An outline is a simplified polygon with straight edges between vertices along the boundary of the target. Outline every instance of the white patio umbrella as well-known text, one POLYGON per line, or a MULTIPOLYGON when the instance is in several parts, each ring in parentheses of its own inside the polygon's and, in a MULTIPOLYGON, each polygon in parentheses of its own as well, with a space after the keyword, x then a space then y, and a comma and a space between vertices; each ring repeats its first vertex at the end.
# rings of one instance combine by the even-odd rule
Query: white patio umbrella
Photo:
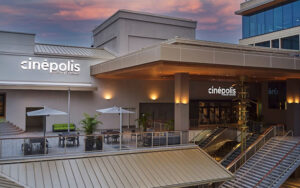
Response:
POLYGON ((122 133, 122 114, 129 114, 136 113, 128 110, 126 110, 121 107, 114 106, 114 107, 102 109, 95 110, 98 112, 106 114, 120 114, 120 133, 122 133))
POLYGON ((46 117, 49 116, 66 115, 68 115, 68 113, 54 109, 46 107, 43 107, 45 108, 39 110, 28 112, 27 111, 27 116, 44 116, 43 123, 43 128, 44 136, 45 138, 46 126, 46 117))
POLYGON ((121 142, 122 138, 122 114, 127 114, 136 113, 128 110, 126 110, 121 107, 114 106, 114 107, 102 109, 96 110, 98 112, 106 114, 119 114, 120 116, 120 138, 121 136, 120 140, 119 145, 120 143, 120 151, 122 147, 122 140, 121 142))

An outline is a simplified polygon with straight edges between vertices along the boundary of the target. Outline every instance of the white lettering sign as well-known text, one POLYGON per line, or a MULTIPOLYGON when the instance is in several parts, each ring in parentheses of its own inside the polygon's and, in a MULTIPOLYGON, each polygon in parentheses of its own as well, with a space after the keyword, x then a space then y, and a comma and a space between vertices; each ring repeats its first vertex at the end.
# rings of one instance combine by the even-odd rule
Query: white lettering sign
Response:
POLYGON ((212 86, 212 88, 211 86, 208 90, 208 93, 211 94, 225 96, 236 96, 236 89, 232 87, 227 88, 217 87, 212 86))
POLYGON ((64 62, 59 63, 55 62, 48 62, 46 58, 43 62, 35 61, 33 61, 32 58, 29 58, 28 62, 27 60, 21 62, 21 68, 24 70, 38 70, 49 71, 50 73, 54 73, 73 74, 79 74, 80 70, 80 64, 75 64, 73 60, 68 60, 66 63, 64 62))

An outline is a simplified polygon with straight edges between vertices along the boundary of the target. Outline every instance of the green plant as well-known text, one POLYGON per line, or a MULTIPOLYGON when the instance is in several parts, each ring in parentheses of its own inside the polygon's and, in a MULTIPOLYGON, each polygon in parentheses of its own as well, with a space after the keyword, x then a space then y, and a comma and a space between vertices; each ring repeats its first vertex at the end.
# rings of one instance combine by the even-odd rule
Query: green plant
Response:
POLYGON ((81 124, 83 125, 82 129, 83 128, 86 135, 90 135, 94 133, 96 129, 99 124, 102 124, 102 122, 98 120, 97 119, 99 115, 95 114, 94 116, 91 116, 85 113, 84 114, 84 119, 80 121, 80 125, 81 124))
POLYGON ((5 121, 5 119, 4 118, 0 118, 0 123, 6 122, 5 121))
POLYGON ((168 131, 174 131, 174 120, 171 120, 167 121, 164 125, 165 129, 168 131))
POLYGON ((138 125, 141 130, 141 127, 143 131, 146 131, 147 125, 148 127, 149 117, 150 115, 147 113, 143 113, 145 114, 141 114, 139 118, 135 120, 138 122, 138 125))

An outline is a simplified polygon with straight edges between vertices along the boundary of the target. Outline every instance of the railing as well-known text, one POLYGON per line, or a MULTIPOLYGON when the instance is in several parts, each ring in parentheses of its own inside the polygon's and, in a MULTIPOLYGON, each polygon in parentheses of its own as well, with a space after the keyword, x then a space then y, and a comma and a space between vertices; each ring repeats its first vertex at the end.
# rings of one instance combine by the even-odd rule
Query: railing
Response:
POLYGON ((0 160, 22 159, 30 157, 39 156, 71 155, 81 154, 95 152, 104 152, 117 151, 152 148, 159 147, 164 147, 190 144, 188 143, 189 131, 169 131, 167 132, 153 132, 121 133, 85 135, 76 133, 70 134, 63 134, 59 136, 55 135, 55 136, 24 137, 4 138, 0 138, 0 160))
MULTIPOLYGON (((268 148, 266 152, 260 157, 259 158, 250 168, 246 168, 248 169, 240 175, 239 179, 243 179, 246 174, 252 170, 255 166, 257 164, 267 155, 270 153, 273 148, 279 144, 279 143, 276 144, 272 146, 273 147, 268 148)), ((280 140, 284 140, 288 135, 292 134, 292 131, 288 131, 280 140)), ((245 158, 245 160, 241 166, 245 164, 245 162, 251 158, 254 154, 249 157, 250 158, 245 158)), ((272 130, 275 130, 275 135, 273 136, 276 136, 276 130, 277 126, 274 126, 272 130)), ((273 137, 271 137, 267 140, 269 140, 273 137)), ((261 145, 260 149, 262 147, 261 145)))
MULTIPOLYGON (((227 168, 227 169, 233 173, 239 168, 250 158, 271 138, 277 135, 277 132, 278 126, 273 126, 268 129, 246 150, 242 153, 233 161, 230 164, 227 168)), ((280 124, 279 128, 281 126, 280 124)))
MULTIPOLYGON (((272 169, 269 170, 265 175, 265 176, 260 179, 260 181, 254 186, 256 187, 269 175, 273 172, 275 168, 279 166, 282 161, 287 158, 292 151, 294 151, 297 147, 298 146, 300 145, 300 141, 294 146, 289 151, 289 152, 284 155, 272 168, 272 169)), ((268 187, 272 187, 275 182, 286 173, 288 169, 290 169, 296 162, 297 161, 300 159, 300 156, 298 156, 291 164, 291 165, 284 170, 274 181, 272 181, 271 185, 268 187)))

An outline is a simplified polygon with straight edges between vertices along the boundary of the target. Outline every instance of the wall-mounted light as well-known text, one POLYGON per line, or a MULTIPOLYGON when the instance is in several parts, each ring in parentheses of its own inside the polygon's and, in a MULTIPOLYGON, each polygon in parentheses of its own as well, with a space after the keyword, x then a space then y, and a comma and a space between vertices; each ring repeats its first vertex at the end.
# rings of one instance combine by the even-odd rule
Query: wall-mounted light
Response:
POLYGON ((288 97, 287 102, 289 104, 295 103, 294 102, 294 101, 293 97, 288 97))
POLYGON ((103 94, 103 98, 107 100, 108 100, 112 99, 113 96, 112 95, 110 92, 107 92, 103 94))
POLYGON ((294 103, 300 104, 299 103, 299 97, 296 97, 294 101, 294 103))
POLYGON ((153 100, 157 100, 158 98, 158 94, 154 93, 150 94, 150 99, 153 100))
POLYGON ((182 98, 181 101, 182 104, 188 104, 188 100, 186 98, 182 98))

